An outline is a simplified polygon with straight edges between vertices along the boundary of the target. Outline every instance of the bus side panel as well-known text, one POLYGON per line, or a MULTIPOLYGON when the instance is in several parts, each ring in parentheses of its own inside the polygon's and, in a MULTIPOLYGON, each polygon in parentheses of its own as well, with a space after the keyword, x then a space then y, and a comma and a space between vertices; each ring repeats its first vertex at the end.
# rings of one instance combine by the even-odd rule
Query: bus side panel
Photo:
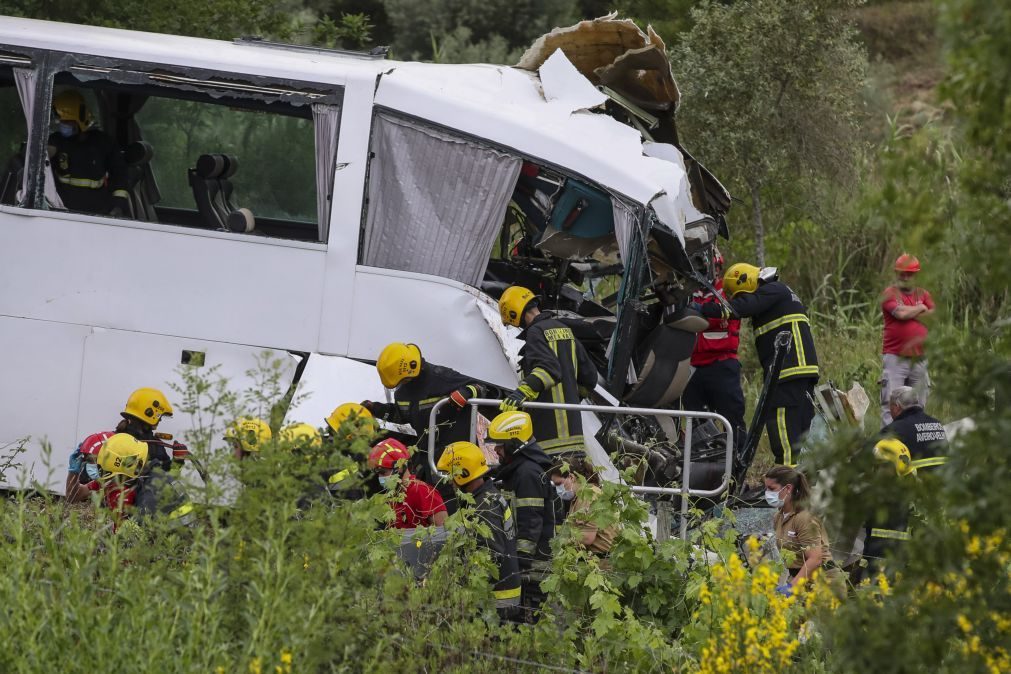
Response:
MULTIPOLYGON (((359 267, 356 274, 351 319, 350 357, 375 361, 382 348, 390 342, 405 342, 418 344, 426 361, 446 366, 488 382, 512 389, 517 385, 517 378, 489 322, 491 316, 481 310, 478 304, 487 300, 478 297, 478 291, 455 282, 432 276, 364 267, 359 267)), ((497 317, 497 309, 490 310, 497 317)))
POLYGON ((249 235, 218 234, 201 230, 109 220, 74 214, 3 209, 0 216, 0 314, 152 333, 190 336, 209 340, 311 351, 317 347, 325 249, 249 235))
MULTIPOLYGON (((241 394, 254 388, 271 397, 269 390, 258 388, 256 380, 246 372, 255 370, 264 354, 282 361, 275 395, 283 394, 291 384, 297 364, 296 359, 286 352, 184 338, 96 328, 87 338, 80 382, 81 398, 76 424, 81 436, 104 430, 113 430, 131 392, 140 387, 154 387, 165 393, 174 408, 173 416, 164 418, 157 429, 185 442, 192 442, 191 432, 200 428, 212 428, 213 450, 224 449, 223 430, 233 419, 211 417, 207 411, 213 401, 207 396, 200 400, 200 413, 192 414, 183 411, 184 400, 179 390, 183 385, 180 369, 189 366, 196 373, 212 379, 225 378, 231 391, 241 394), (181 365, 184 350, 202 355, 204 364, 199 367, 181 365)), ((244 409, 245 413, 267 418, 270 411, 255 406, 244 409)), ((66 466, 66 457, 62 456, 61 466, 66 466)))
POLYGON ((0 351, 4 358, 0 391, 0 454, 7 454, 18 439, 30 437, 25 446, 26 452, 17 457, 16 462, 25 469, 13 467, 5 471, 0 486, 30 486, 33 481, 62 492, 68 456, 79 441, 76 424, 85 340, 90 331, 90 327, 0 316, 0 351), (45 441, 52 446, 52 455, 47 457, 42 449, 45 441))
POLYGON ((310 353, 307 365, 300 378, 296 394, 285 418, 285 423, 304 422, 316 427, 323 427, 326 419, 338 405, 348 402, 359 402, 367 400, 382 402, 386 400, 385 390, 380 381, 374 366, 348 358, 310 353))

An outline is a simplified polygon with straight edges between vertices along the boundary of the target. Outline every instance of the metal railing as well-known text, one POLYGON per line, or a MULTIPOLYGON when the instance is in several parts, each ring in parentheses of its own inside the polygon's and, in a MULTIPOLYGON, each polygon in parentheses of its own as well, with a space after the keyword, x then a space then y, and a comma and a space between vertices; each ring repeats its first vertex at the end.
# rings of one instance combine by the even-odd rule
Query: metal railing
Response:
MULTIPOLYGON (((614 414, 685 418, 682 481, 681 487, 663 487, 631 486, 632 493, 677 496, 681 496, 680 538, 686 539, 689 507, 688 496, 708 498, 719 496, 730 488, 733 466, 733 428, 727 419, 719 414, 710 412, 631 407, 618 407, 606 405, 527 402, 522 404, 521 409, 545 409, 614 414), (710 490, 690 489, 692 420, 697 418, 718 421, 725 430, 725 456, 723 480, 717 488, 710 490)), ((451 476, 439 471, 436 464, 436 429, 439 410, 452 400, 448 397, 437 402, 431 410, 428 431, 428 462, 433 474, 445 479, 451 476)), ((470 437, 472 441, 476 440, 477 421, 477 410, 478 406, 497 407, 502 400, 478 398, 472 398, 468 402, 471 408, 470 423, 470 437)))

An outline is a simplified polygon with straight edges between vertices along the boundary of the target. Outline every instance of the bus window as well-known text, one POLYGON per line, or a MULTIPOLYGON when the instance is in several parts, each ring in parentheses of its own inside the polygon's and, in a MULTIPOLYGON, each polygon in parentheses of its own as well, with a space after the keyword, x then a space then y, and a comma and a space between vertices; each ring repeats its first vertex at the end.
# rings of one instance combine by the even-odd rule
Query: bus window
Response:
POLYGON ((196 167, 200 155, 223 154, 235 158, 238 163, 230 179, 239 202, 259 217, 302 224, 312 230, 316 228, 315 158, 313 120, 246 109, 160 97, 150 97, 135 117, 144 137, 157 150, 152 166, 161 194, 161 206, 174 209, 194 208, 194 193, 188 179, 188 169, 196 167))
POLYGON ((82 77, 72 68, 55 76, 53 97, 54 131, 50 136, 50 153, 58 188, 68 210, 169 224, 274 237, 325 242, 330 202, 316 198, 320 187, 332 186, 332 175, 317 177, 317 165, 332 172, 334 147, 321 159, 316 156, 316 124, 331 124, 335 145, 338 105, 323 92, 304 98, 298 90, 235 85, 235 78, 213 80, 167 74, 162 70, 105 71, 100 79, 90 74, 82 77), (64 116, 75 117, 72 104, 69 113, 59 112, 66 100, 83 102, 78 128, 67 138, 64 116))
POLYGON ((0 120, 4 120, 0 124, 0 204, 15 205, 22 184, 27 128, 24 112, 14 78, 13 68, 9 66, 0 66, 0 120))
POLYGON ((369 168, 368 201, 361 257, 363 265, 442 276, 478 287, 484 275, 492 249, 500 232, 511 196, 516 186, 522 162, 519 158, 449 132, 383 111, 374 120, 369 168))

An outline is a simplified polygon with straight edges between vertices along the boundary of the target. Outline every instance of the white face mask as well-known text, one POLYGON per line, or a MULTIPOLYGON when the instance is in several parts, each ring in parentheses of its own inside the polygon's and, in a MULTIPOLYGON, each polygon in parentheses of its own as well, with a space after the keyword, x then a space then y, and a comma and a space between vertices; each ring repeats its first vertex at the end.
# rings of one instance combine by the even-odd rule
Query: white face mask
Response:
POLYGON ((570 501, 575 498, 575 494, 573 491, 569 490, 562 484, 555 484, 556 492, 561 500, 566 501, 570 501))
POLYGON ((770 506, 778 508, 783 506, 785 503, 785 499, 781 498, 780 495, 782 488, 778 491, 765 490, 765 499, 770 506))
POLYGON ((381 487, 384 489, 388 488, 388 485, 391 486, 390 483, 394 476, 393 474, 384 476, 382 475, 378 476, 378 480, 381 487))
POLYGON ((96 464, 90 462, 85 464, 86 473, 90 479, 94 481, 99 479, 100 473, 99 466, 96 464))

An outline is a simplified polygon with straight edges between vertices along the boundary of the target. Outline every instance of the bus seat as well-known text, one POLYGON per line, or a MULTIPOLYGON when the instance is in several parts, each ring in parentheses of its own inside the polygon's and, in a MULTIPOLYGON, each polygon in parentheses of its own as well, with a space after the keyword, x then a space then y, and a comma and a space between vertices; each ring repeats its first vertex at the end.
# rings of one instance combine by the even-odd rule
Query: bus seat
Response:
POLYGON ((255 218, 249 209, 240 208, 234 198, 234 188, 229 178, 234 175, 238 167, 237 158, 231 155, 219 154, 208 154, 199 156, 195 168, 188 171, 197 206, 205 225, 216 230, 250 233, 255 227, 255 218))
POLYGON ((218 177, 226 167, 226 160, 224 155, 217 155, 206 154, 198 157, 195 167, 188 169, 188 180, 194 195, 195 202, 204 225, 209 228, 217 230, 225 230, 226 223, 214 205, 220 191, 220 185, 218 177))
POLYGON ((128 145, 123 152, 124 159, 128 168, 128 186, 133 218, 142 221, 157 221, 154 206, 155 201, 151 200, 152 192, 148 187, 148 181, 153 179, 149 165, 154 155, 153 145, 144 141, 136 141, 128 145))

